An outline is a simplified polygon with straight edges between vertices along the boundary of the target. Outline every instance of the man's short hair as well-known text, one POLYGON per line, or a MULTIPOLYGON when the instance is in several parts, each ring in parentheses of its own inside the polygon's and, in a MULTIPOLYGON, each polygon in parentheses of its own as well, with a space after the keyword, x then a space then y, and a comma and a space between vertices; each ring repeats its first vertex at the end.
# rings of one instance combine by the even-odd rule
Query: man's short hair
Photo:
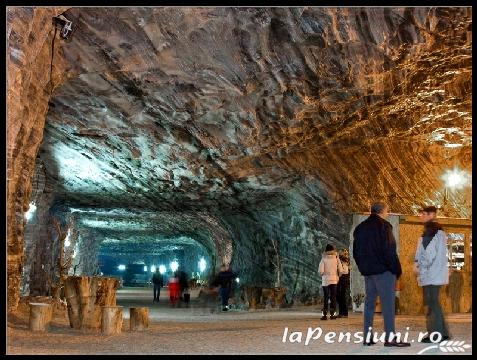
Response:
POLYGON ((438 210, 435 206, 426 206, 421 209, 421 212, 432 213, 437 213, 437 209, 438 210))
POLYGON ((371 207, 371 213, 374 214, 380 214, 387 208, 387 204, 385 202, 379 201, 374 203, 373 203, 371 207))

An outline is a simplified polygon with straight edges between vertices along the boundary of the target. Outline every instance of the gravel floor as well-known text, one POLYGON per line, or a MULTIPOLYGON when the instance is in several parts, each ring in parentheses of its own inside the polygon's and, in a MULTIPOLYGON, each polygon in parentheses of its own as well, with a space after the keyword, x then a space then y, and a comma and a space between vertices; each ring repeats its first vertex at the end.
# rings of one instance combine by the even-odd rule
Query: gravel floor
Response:
MULTIPOLYGON (((224 312, 216 311, 216 307, 198 307, 197 302, 194 298, 189 308, 169 308, 163 292, 160 304, 151 302, 148 290, 139 293, 118 291, 118 305, 125 306, 124 313, 123 331, 120 335, 106 336, 99 334, 84 333, 70 328, 66 317, 59 314, 54 318, 49 332, 45 334, 33 333, 28 330, 28 311, 24 309, 8 316, 7 354, 224 354, 401 354, 416 354, 430 345, 417 343, 418 332, 425 330, 425 320, 423 316, 397 316, 396 330, 404 333, 408 330, 408 339, 415 342, 408 348, 386 348, 381 343, 369 348, 353 342, 357 339, 352 335, 351 342, 338 342, 339 333, 362 331, 362 313, 351 313, 348 319, 322 321, 318 310, 312 307, 307 307, 274 311, 236 311, 224 312), (129 332, 128 306, 149 306, 151 323, 147 330, 140 332, 129 332), (308 330, 312 331, 320 326, 323 334, 316 340, 310 336, 318 334, 319 330, 310 335, 309 344, 305 345, 308 330), (338 333, 331 344, 324 340, 326 334, 332 331, 338 333), (283 342, 284 331, 287 326, 288 330, 287 342, 283 342), (296 332, 302 332, 301 341, 290 342, 290 338, 298 340, 300 335, 296 332)), ((472 345, 472 314, 451 314, 448 318, 452 339, 472 345)), ((465 352, 459 352, 455 346, 445 347, 429 349, 423 354, 472 354, 472 348, 464 348, 465 352)), ((375 328, 381 332, 383 326, 382 317, 378 313, 375 322, 375 328)))

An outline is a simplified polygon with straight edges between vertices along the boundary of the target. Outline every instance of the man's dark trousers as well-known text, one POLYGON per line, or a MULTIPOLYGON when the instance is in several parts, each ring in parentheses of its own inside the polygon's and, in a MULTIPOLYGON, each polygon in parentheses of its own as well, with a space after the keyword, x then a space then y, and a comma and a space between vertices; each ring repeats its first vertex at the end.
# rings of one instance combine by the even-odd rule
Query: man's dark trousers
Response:
POLYGON ((328 314, 328 308, 330 309, 329 313, 331 316, 336 315, 336 302, 337 288, 337 284, 331 284, 327 286, 323 286, 324 298, 323 308, 322 312, 324 316, 328 314), (330 301, 330 306, 329 304, 330 301))
POLYGON ((424 302, 427 308, 426 319, 426 325, 429 335, 433 332, 439 332, 442 337, 449 337, 448 326, 447 326, 439 299, 440 285, 426 285, 428 286, 423 286, 424 302))
POLYGON ((160 292, 160 288, 161 288, 160 284, 154 284, 154 300, 159 300, 160 292), (157 293, 157 297, 156 295, 157 293))

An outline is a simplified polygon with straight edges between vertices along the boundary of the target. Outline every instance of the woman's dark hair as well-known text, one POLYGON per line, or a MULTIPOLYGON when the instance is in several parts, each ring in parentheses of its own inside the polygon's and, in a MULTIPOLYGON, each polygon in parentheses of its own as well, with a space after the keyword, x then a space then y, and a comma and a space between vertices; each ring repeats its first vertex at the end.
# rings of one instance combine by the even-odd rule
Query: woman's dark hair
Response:
POLYGON ((330 244, 327 244, 325 250, 326 251, 331 251, 335 250, 334 246, 330 244))
POLYGON ((429 221, 424 224, 424 227, 422 236, 428 236, 433 237, 439 230, 443 230, 442 226, 438 223, 433 221, 429 221))
POLYGON ((339 254, 339 259, 343 262, 349 263, 349 256, 346 254, 341 254, 343 253, 339 254))

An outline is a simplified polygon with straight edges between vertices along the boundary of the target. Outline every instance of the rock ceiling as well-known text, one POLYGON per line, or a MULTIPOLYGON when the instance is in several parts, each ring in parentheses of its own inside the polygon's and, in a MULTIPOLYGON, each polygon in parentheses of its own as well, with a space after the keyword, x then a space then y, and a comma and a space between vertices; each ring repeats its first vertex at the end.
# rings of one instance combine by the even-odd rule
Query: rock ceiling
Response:
POLYGON ((75 204, 171 210, 223 206, 246 206, 301 183, 307 178, 320 180, 331 194, 356 194, 359 205, 371 196, 394 193, 402 200, 396 201, 397 211, 408 211, 415 200, 424 201, 430 190, 439 188, 441 167, 449 159, 458 159, 459 165, 468 169, 471 155, 471 14, 470 9, 320 8, 216 8, 193 9, 183 8, 72 8, 64 14, 74 21, 75 29, 71 41, 61 43, 61 51, 66 63, 67 79, 51 99, 42 153, 51 176, 59 180, 58 194, 75 204))
MULTIPOLYGON (((421 204, 443 203, 444 191, 442 172, 456 166, 471 174, 472 124, 472 8, 86 8, 69 8, 63 15, 73 21, 74 31, 69 40, 56 39, 51 81, 57 86, 50 99, 40 156, 48 178, 54 182, 56 205, 89 213, 80 216, 79 227, 106 241, 164 237, 192 238, 221 254, 229 254, 232 244, 237 266, 254 266, 249 277, 271 268, 272 241, 279 239, 284 256, 284 272, 304 279, 305 285, 326 242, 348 246, 349 213, 368 210, 371 200, 386 199, 393 212, 414 213, 421 204)), ((471 217, 470 186, 461 191, 445 194, 444 216, 471 217)))

